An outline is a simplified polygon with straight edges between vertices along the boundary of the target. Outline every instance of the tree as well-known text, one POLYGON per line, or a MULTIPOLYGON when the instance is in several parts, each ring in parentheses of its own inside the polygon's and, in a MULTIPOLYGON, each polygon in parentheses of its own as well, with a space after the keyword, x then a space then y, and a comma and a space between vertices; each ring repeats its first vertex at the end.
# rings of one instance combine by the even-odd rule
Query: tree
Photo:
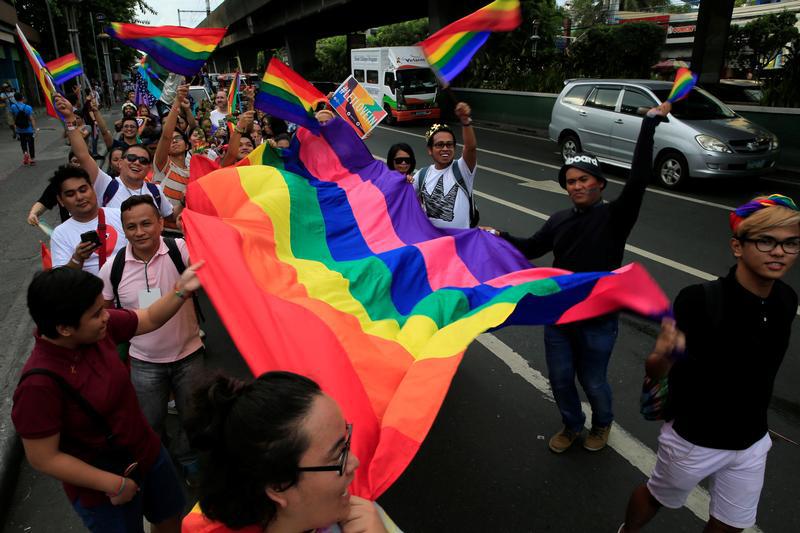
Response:
POLYGON ((743 26, 731 26, 728 43, 728 56, 730 61, 741 67, 749 69, 756 79, 760 79, 765 68, 776 59, 788 44, 798 37, 799 33, 795 25, 797 20, 795 13, 785 11, 781 13, 761 16, 752 20, 743 26))
POLYGON ((408 46, 416 44, 426 38, 429 34, 429 23, 428 18, 418 19, 385 26, 377 28, 373 35, 369 36, 367 41, 369 46, 383 47, 394 46, 408 46))
POLYGON ((764 91, 764 104, 772 106, 785 107, 800 107, 800 37, 793 39, 793 42, 786 47, 786 51, 783 57, 783 65, 779 75, 765 80, 764 91))
POLYGON ((573 24, 573 31, 579 34, 584 31, 598 24, 606 22, 607 17, 607 13, 603 0, 571 0, 568 11, 573 24))
POLYGON ((664 29, 657 24, 642 22, 608 26, 598 26, 590 29, 571 46, 570 53, 571 65, 573 74, 590 77, 599 76, 621 78, 650 78, 650 66, 658 60, 660 50, 664 45, 664 29))
POLYGON ((347 53, 347 48, 346 37, 342 35, 327 38, 319 39, 316 44, 316 51, 315 56, 318 61, 319 65, 315 73, 310 78, 320 81, 343 81, 348 77, 350 70, 350 59, 347 53))

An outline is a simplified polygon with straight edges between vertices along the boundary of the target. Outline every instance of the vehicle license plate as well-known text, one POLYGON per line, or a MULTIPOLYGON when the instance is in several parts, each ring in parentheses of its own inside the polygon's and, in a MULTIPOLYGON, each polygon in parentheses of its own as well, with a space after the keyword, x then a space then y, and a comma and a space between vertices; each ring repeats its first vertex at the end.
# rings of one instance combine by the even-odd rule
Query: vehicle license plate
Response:
POLYGON ((747 162, 746 167, 748 170, 751 169, 757 169, 762 168, 766 165, 767 161, 765 160, 752 160, 747 162))
POLYGON ((430 111, 419 111, 414 113, 416 114, 414 115, 419 116, 425 116, 430 114, 430 111))

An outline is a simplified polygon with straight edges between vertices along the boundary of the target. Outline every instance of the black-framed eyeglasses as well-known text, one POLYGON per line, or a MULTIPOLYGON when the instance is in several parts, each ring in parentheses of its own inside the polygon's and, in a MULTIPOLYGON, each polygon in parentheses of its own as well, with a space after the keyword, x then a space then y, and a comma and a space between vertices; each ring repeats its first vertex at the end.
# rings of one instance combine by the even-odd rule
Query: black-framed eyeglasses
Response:
POLYGON ((151 161, 148 157, 142 156, 137 156, 133 154, 126 154, 125 157, 126 160, 131 163, 138 161, 141 165, 150 165, 151 161))
POLYGON ((800 238, 795 237, 780 241, 768 236, 756 238, 740 238, 739 241, 754 243, 757 249, 762 252, 772 252, 779 244, 786 254, 798 254, 800 251, 800 238))
POLYGON ((411 164, 411 158, 409 157, 397 157, 393 159, 393 160, 395 164, 411 164))
POLYGON ((443 142, 437 142, 433 144, 433 147, 438 149, 449 148, 454 148, 455 146, 455 142, 449 141, 445 142, 441 141, 443 142))
POLYGON ((353 424, 346 424, 346 434, 342 452, 336 464, 334 465, 300 467, 296 468, 298 472, 315 472, 336 471, 341 476, 343 475, 346 468, 350 448, 353 426, 353 424))

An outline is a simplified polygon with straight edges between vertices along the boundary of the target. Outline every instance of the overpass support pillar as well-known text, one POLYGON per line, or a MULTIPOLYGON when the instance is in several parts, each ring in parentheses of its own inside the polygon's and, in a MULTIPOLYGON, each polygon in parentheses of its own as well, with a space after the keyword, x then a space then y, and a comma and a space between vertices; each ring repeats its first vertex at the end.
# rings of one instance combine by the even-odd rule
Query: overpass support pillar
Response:
POLYGON ((303 77, 308 77, 316 67, 317 63, 315 55, 316 47, 316 39, 305 35, 287 35, 285 39, 286 46, 289 58, 289 66, 303 77))
POLYGON ((693 49, 691 68, 698 76, 698 83, 703 84, 713 84, 718 83, 721 72, 725 64, 725 53, 734 4, 734 0, 717 0, 713 2, 707 1, 700 3, 693 49))

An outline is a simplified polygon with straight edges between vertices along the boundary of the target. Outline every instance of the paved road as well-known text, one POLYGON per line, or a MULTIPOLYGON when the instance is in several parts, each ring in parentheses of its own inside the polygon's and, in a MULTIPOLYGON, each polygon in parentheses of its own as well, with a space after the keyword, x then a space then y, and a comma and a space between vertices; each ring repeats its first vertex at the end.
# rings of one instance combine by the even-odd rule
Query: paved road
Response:
MULTIPOLYGON (((614 390, 617 427, 612 433, 612 447, 594 455, 577 447, 558 457, 547 450, 546 441, 561 424, 547 389, 541 329, 510 327, 482 337, 470 346, 435 424, 412 465, 380 501, 405 531, 534 531, 538 532, 617 531, 630 490, 645 479, 656 444, 658 424, 645 422, 637 412, 644 359, 651 349, 656 326, 636 318, 624 316, 609 373, 614 390)), ((679 195, 653 188, 646 196, 640 219, 631 236, 626 260, 642 262, 672 298, 683 286, 726 272, 730 264, 726 207, 735 205, 760 192, 779 192, 800 198, 800 185, 790 177, 778 175, 769 180, 703 183, 679 195)), ((554 143, 529 136, 478 128, 480 170, 475 184, 483 223, 519 234, 533 233, 542 223, 541 218, 569 205, 554 180, 560 163, 554 143)), ((777 439, 770 455, 758 526, 768 532, 800 531, 798 484, 800 448, 777 439)), ((81 530, 55 484, 24 467, 5 532, 81 530)), ((800 443, 800 392, 795 384, 800 367, 800 330, 796 321, 789 353, 776 383, 770 426, 783 435, 800 443)), ((655 532, 700 531, 708 496, 698 491, 690 501, 690 508, 660 514, 649 529, 655 532)), ((209 364, 243 376, 247 371, 215 316, 207 323, 209 364)), ((426 162, 422 127, 380 128, 367 141, 376 156, 384 157, 393 141, 412 144, 421 162, 426 162)), ((23 240, 31 241, 36 233, 17 224, 35 197, 27 188, 27 199, 2 213, 23 240)), ((607 168, 611 182, 605 195, 612 199, 621 189, 625 173, 607 168)), ((8 298, 21 289, 25 275, 10 282, 8 298)), ((788 282, 800 290, 800 270, 793 271, 788 282)), ((0 198, 8 205, 5 182, 0 182, 0 198)), ((12 172, 12 179, 22 181, 23 168, 12 172)), ((543 257, 537 264, 549 265, 552 257, 543 257)))

